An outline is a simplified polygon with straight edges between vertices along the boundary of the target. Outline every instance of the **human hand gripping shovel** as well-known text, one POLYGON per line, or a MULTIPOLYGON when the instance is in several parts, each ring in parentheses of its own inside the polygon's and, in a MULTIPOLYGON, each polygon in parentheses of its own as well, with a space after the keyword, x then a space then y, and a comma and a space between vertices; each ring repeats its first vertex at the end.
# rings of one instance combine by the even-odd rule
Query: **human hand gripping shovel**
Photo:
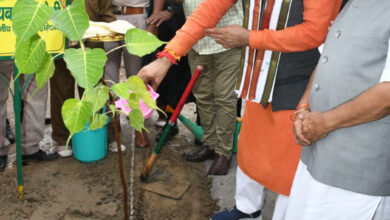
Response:
POLYGON ((162 135, 157 144, 145 167, 144 168, 142 173, 140 177, 141 181, 145 181, 147 180, 152 167, 155 162, 157 158, 157 156, 161 150, 166 139, 172 127, 175 123, 185 103, 189 96, 191 91, 203 68, 200 66, 198 66, 195 71, 183 94, 180 99, 178 104, 167 124, 164 129, 162 135))

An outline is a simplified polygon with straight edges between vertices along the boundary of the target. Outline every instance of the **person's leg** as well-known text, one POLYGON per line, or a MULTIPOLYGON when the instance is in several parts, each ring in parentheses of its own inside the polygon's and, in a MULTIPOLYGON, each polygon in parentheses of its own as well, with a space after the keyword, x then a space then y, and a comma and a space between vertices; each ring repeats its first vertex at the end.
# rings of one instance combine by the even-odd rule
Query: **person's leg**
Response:
MULTIPOLYGON (((107 85, 111 86, 112 82, 117 83, 119 82, 119 72, 121 61, 122 50, 119 49, 112 52, 107 56, 107 60, 104 71, 104 79, 109 80, 107 85)), ((105 42, 104 44, 104 48, 106 52, 111 50, 121 45, 121 42, 105 42)))
MULTIPOLYGON (((119 81, 119 71, 121 63, 122 55, 122 51, 123 50, 119 49, 112 52, 108 55, 108 58, 105 66, 104 75, 104 79, 107 80, 107 84, 111 87, 114 83, 118 83, 119 81)), ((115 136, 114 121, 111 119, 109 124, 108 125, 108 149, 112 152, 117 152, 117 147, 116 145, 115 136)), ((123 44, 123 42, 105 42, 104 45, 104 50, 107 52, 123 44)), ((122 152, 126 149, 124 145, 121 146, 122 152)), ((117 16, 117 19, 120 19, 120 16, 117 16)), ((119 121, 119 115, 115 116, 117 117, 119 121)), ((120 126, 119 124, 119 128, 120 130, 120 126)), ((111 118, 111 114, 110 117, 111 118)))
POLYGON ((244 213, 249 214, 259 211, 262 208, 264 196, 264 187, 260 184, 246 175, 238 166, 236 176, 236 193, 235 197, 236 205, 237 209, 244 213))
POLYGON ((289 197, 284 195, 278 194, 275 205, 274 210, 273 216, 272 220, 284 220, 285 218, 286 210, 288 205, 289 199, 289 197))
MULTIPOLYGON (((6 124, 6 137, 11 144, 15 143, 16 139, 15 141, 15 136, 12 130, 10 122, 7 117, 6 124)), ((46 121, 45 122, 46 124, 46 121)))
MULTIPOLYGON (((43 139, 45 126, 44 122, 46 113, 47 95, 48 89, 48 85, 46 84, 33 95, 34 92, 37 88, 37 86, 34 75, 27 84, 24 94, 22 94, 22 99, 24 103, 23 116, 23 121, 21 126, 22 146, 22 155, 30 155, 36 153, 39 149, 39 142, 43 139)), ((22 86, 27 78, 28 77, 22 75, 20 80, 22 86)))
MULTIPOLYGON (((138 73, 142 66, 142 58, 135 55, 130 54, 125 47, 123 50, 123 54, 124 64, 126 72, 126 77, 134 76, 138 73)), ((146 18, 147 18, 146 14, 137 14, 133 15, 130 15, 122 16, 123 19, 128 21, 135 26, 140 29, 145 29, 146 27, 146 18)), ((147 133, 144 129, 142 132, 135 131, 135 145, 138 147, 147 147, 149 146, 149 142, 148 138, 147 133)))
POLYGON ((216 150, 217 157, 209 170, 209 174, 214 175, 225 175, 228 171, 230 167, 231 150, 233 146, 233 141, 236 122, 237 107, 236 109, 237 101, 237 96, 234 91, 240 66, 239 67, 239 62, 241 55, 241 49, 229 49, 229 50, 213 55, 215 62, 215 69, 214 73, 215 77, 214 86, 215 118, 215 126, 217 141, 216 150))
POLYGON ((211 218, 211 220, 227 220, 250 219, 255 219, 259 217, 261 213, 261 209, 263 205, 264 195, 264 187, 260 184, 249 177, 237 166, 236 181, 236 195, 235 197, 236 205, 234 208, 214 214, 211 218))
POLYGON ((377 209, 373 218, 371 219, 374 220, 390 220, 390 196, 387 196, 382 198, 377 209))
POLYGON ((187 153, 185 156, 187 161, 191 161, 195 162, 199 161, 203 161, 207 159, 212 159, 214 156, 214 151, 217 144, 215 129, 215 117, 216 111, 214 101, 214 86, 215 82, 214 69, 214 62, 211 55, 200 55, 192 49, 188 55, 189 64, 192 72, 194 72, 197 66, 199 65, 203 66, 203 70, 194 86, 192 91, 197 101, 197 110, 200 116, 201 124, 204 131, 202 139, 203 147, 195 152, 187 153))
POLYGON ((75 94, 74 95, 75 85, 75 81, 70 72, 66 67, 66 63, 63 59, 55 60, 55 71, 53 76, 50 80, 50 110, 51 116, 52 134, 52 138, 56 143, 57 151, 60 155, 67 156, 71 155, 70 147, 65 153, 65 148, 66 142, 69 136, 69 131, 65 126, 63 120, 61 112, 62 106, 65 101, 70 98, 74 98, 75 94))
MULTIPOLYGON (((123 54, 124 64, 126 72, 126 76, 129 77, 137 74, 141 68, 142 66, 142 58, 135 55, 130 54, 125 47, 123 50, 123 54)), ((126 20, 135 26, 140 29, 145 29, 146 27, 146 18, 147 18, 146 14, 134 14, 136 15, 131 15, 121 16, 121 20, 122 19, 126 20)))
POLYGON ((5 83, 9 83, 12 75, 14 71, 14 66, 13 61, 0 61, 0 73, 1 77, 0 82, 0 172, 3 171, 6 165, 9 146, 10 145, 8 141, 5 137, 6 133, 6 126, 7 110, 8 90, 8 85, 5 83))
MULTIPOLYGON (((36 81, 34 75, 27 84, 27 85, 23 94, 22 95, 22 99, 24 103, 23 116, 24 118, 21 125, 22 151, 23 156, 22 157, 24 162, 33 161, 42 161, 51 160, 57 158, 57 153, 48 154, 43 151, 39 149, 39 142, 43 139, 45 126, 45 121, 48 87, 47 82, 42 88, 38 89, 36 81)), ((20 84, 23 85, 27 77, 21 75, 20 84)))

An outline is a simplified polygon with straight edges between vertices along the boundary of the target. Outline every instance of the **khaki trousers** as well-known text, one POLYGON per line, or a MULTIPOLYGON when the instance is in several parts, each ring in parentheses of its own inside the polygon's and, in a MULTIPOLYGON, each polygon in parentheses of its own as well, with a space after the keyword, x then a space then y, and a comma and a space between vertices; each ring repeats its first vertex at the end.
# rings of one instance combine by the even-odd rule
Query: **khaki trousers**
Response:
MULTIPOLYGON (((34 75, 26 86, 22 99, 24 103, 23 116, 23 120, 21 126, 22 154, 29 155, 36 153, 39 149, 39 142, 43 139, 45 126, 45 120, 48 88, 47 84, 42 88, 36 92, 36 95, 32 96, 37 87, 34 75)), ((5 132, 5 127, 7 115, 7 111, 8 89, 4 82, 0 81, 0 139, 4 140, 5 132)), ((0 61, 0 73, 9 83, 14 73, 14 61, 0 61)), ((4 141, 0 141, 0 155, 7 155, 10 146, 5 146, 4 141)), ((24 83, 28 75, 20 75, 20 88, 24 83)))
POLYGON ((235 48, 223 52, 207 55, 200 55, 192 49, 188 55, 191 71, 194 72, 197 65, 203 66, 203 71, 193 89, 193 93, 196 99, 201 122, 204 132, 202 142, 206 145, 215 150, 219 154, 229 157, 231 156, 231 152, 235 127, 237 108, 236 110, 237 96, 234 91, 240 67, 241 49, 235 48))

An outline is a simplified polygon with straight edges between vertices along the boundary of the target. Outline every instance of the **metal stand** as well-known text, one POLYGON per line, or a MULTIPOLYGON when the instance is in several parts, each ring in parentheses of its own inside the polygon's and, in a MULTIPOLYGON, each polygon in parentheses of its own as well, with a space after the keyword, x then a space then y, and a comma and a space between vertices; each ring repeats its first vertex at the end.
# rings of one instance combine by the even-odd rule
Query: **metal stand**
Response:
POLYGON ((17 172, 18 188, 19 198, 22 199, 24 194, 23 172, 22 167, 22 161, 21 140, 21 92, 19 86, 19 80, 20 82, 19 76, 17 79, 18 73, 18 69, 15 65, 14 72, 14 76, 17 80, 14 80, 14 95, 13 99, 14 103, 15 121, 15 126, 16 144, 17 166, 17 172))

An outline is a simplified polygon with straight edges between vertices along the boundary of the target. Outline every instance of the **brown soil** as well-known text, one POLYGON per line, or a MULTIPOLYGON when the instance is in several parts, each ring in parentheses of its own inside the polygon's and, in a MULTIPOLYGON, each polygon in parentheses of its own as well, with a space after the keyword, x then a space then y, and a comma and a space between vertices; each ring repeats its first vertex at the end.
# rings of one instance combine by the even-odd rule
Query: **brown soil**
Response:
MULTIPOLYGON (((56 220, 102 219, 106 220, 113 219, 123 219, 123 193, 119 173, 117 153, 109 153, 106 158, 98 162, 92 163, 82 163, 72 158, 62 158, 55 161, 30 164, 23 167, 24 177, 25 195, 23 199, 18 199, 16 171, 16 166, 8 167, 4 172, 0 173, 0 220, 19 220, 23 219, 56 220)), ((189 163, 184 161, 181 155, 185 151, 196 148, 189 143, 193 139, 186 129, 182 127, 180 133, 164 146, 150 175, 149 181, 166 181, 170 186, 175 187, 175 179, 189 181, 191 185, 181 198, 177 200, 151 192, 143 190, 144 183, 140 183, 139 176, 155 145, 152 139, 151 147, 144 149, 135 149, 134 186, 134 213, 129 219, 161 220, 176 219, 197 220, 208 219, 217 208, 216 202, 211 199, 210 193, 211 181, 205 174, 205 163, 189 163)), ((129 207, 131 203, 131 161, 132 157, 130 127, 124 126, 121 133, 122 140, 128 149, 124 152, 124 163, 129 192, 129 207)), ((150 137, 154 137, 157 131, 152 124, 155 120, 150 120, 150 137)))

